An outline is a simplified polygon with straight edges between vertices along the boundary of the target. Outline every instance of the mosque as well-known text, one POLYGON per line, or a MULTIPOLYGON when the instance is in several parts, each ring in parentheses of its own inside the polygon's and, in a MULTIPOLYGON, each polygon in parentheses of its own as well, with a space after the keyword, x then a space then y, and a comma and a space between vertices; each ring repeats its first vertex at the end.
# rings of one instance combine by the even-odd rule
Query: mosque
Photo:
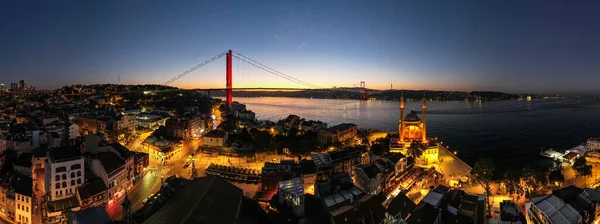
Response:
POLYGON ((398 126, 399 138, 392 138, 390 144, 390 152, 399 152, 407 155, 407 148, 414 142, 421 143, 424 149, 420 159, 427 164, 432 164, 437 163, 438 159, 439 149, 437 142, 433 139, 427 139, 426 114, 426 110, 427 110, 425 94, 423 94, 422 107, 422 119, 419 118, 416 111, 412 111, 405 116, 404 115, 405 106, 404 103, 404 97, 402 94, 400 101, 400 119, 398 126))

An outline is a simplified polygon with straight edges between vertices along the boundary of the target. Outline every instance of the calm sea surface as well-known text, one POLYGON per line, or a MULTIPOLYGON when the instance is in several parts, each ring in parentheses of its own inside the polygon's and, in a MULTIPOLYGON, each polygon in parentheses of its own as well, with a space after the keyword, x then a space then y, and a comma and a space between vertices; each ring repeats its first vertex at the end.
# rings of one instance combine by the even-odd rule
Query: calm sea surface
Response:
MULTIPOLYGON (((574 98, 570 99, 537 100, 529 101, 522 100, 473 102, 463 101, 428 101, 427 126, 428 136, 436 137, 452 150, 457 150, 459 157, 469 164, 473 164, 480 157, 493 157, 499 166, 518 166, 548 164, 547 160, 539 155, 541 148, 567 149, 576 146, 592 136, 600 136, 600 99, 589 99, 574 98)), ((373 101, 314 99, 268 97, 252 98, 236 97, 235 101, 247 104, 247 109, 254 111, 258 118, 276 121, 292 114, 308 119, 325 121, 330 126, 346 122, 358 124, 360 128, 369 128, 387 131, 396 131, 399 118, 399 101, 373 101)), ((405 114, 416 109, 420 115, 421 101, 413 101, 406 104, 405 114)))

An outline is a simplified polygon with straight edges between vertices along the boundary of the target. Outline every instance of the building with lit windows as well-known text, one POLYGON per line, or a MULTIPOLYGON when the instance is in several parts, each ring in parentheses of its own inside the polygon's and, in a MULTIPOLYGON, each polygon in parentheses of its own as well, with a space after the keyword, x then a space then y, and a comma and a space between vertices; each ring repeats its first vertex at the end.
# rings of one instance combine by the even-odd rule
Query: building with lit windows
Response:
POLYGON ((348 123, 337 125, 330 128, 324 129, 319 130, 318 135, 318 142, 323 145, 334 144, 332 143, 338 142, 342 143, 349 139, 353 139, 358 133, 358 129, 357 125, 348 123))
POLYGON ((586 151, 589 152, 600 152, 600 138, 594 137, 590 138, 589 138, 586 143, 586 151))
POLYGON ((47 160, 44 167, 45 169, 45 189, 50 198, 50 201, 58 200, 72 197, 75 195, 77 187, 83 184, 84 180, 84 159, 82 156, 79 148, 75 146, 68 146, 64 147, 60 147, 51 149, 47 152, 47 160))
POLYGON ((150 159, 161 162, 167 162, 172 159, 179 158, 182 148, 181 144, 170 142, 163 138, 157 139, 154 135, 150 135, 143 143, 142 146, 148 150, 148 154, 150 159))
POLYGON ((202 123, 207 123, 199 116, 180 116, 182 117, 177 117, 166 120, 165 125, 167 129, 167 135, 170 137, 182 139, 190 139, 199 137, 202 129, 205 128, 202 123))
POLYGON ((333 170, 333 173, 341 172, 345 172, 352 176, 353 176, 354 172, 354 167, 358 165, 367 164, 371 163, 370 159, 370 155, 366 149, 359 147, 354 147, 352 148, 347 148, 340 150, 328 153, 329 159, 331 162, 333 170))
POLYGON ((32 223, 33 204, 32 195, 32 187, 33 183, 32 178, 16 172, 4 172, 0 178, 0 216, 1 216, 13 222, 18 223, 28 224, 32 223))
POLYGON ((354 177, 354 184, 358 187, 364 192, 370 194, 376 195, 380 193, 383 189, 382 185, 383 179, 383 175, 380 169, 374 164, 367 164, 363 165, 355 166, 354 177))
POLYGON ((217 130, 213 130, 209 132, 204 136, 203 142, 205 146, 210 146, 221 147, 225 146, 226 140, 227 142, 228 133, 223 131, 217 130))
POLYGON ((77 198, 80 204, 81 209, 85 209, 98 206, 103 207, 107 207, 108 202, 107 195, 107 188, 104 182, 101 178, 94 178, 96 179, 90 180, 83 185, 77 188, 77 198))
POLYGON ((32 223, 33 204, 32 195, 33 197, 32 190, 33 183, 31 178, 24 175, 18 174, 12 177, 17 180, 14 180, 13 184, 13 188, 15 197, 15 206, 16 204, 15 213, 15 220, 17 223, 28 224, 32 223))
POLYGON ((109 207, 111 203, 119 201, 119 199, 125 195, 129 181, 126 177, 127 175, 127 171, 125 161, 114 153, 110 152, 103 152, 97 154, 91 161, 90 167, 93 173, 102 179, 107 187, 107 196, 109 207))

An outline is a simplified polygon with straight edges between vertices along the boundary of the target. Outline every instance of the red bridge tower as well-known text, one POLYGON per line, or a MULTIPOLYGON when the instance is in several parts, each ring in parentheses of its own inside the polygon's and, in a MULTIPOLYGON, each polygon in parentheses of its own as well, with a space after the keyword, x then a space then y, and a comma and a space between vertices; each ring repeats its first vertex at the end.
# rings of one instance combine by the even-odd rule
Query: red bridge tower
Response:
POLYGON ((228 107, 230 107, 232 103, 232 50, 229 50, 226 55, 226 103, 228 107))
POLYGON ((365 81, 360 81, 360 100, 367 100, 367 95, 365 87, 365 81))

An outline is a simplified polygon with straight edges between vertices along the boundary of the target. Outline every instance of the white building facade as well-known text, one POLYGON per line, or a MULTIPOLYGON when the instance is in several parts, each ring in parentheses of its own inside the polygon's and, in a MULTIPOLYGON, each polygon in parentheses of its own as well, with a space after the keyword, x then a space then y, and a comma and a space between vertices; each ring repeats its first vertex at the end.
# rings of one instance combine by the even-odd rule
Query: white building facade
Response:
POLYGON ((84 159, 81 155, 78 148, 73 146, 69 146, 67 147, 63 147, 55 148, 48 152, 47 161, 45 164, 45 188, 50 197, 50 201, 58 200, 75 196, 76 188, 84 183, 84 159))

